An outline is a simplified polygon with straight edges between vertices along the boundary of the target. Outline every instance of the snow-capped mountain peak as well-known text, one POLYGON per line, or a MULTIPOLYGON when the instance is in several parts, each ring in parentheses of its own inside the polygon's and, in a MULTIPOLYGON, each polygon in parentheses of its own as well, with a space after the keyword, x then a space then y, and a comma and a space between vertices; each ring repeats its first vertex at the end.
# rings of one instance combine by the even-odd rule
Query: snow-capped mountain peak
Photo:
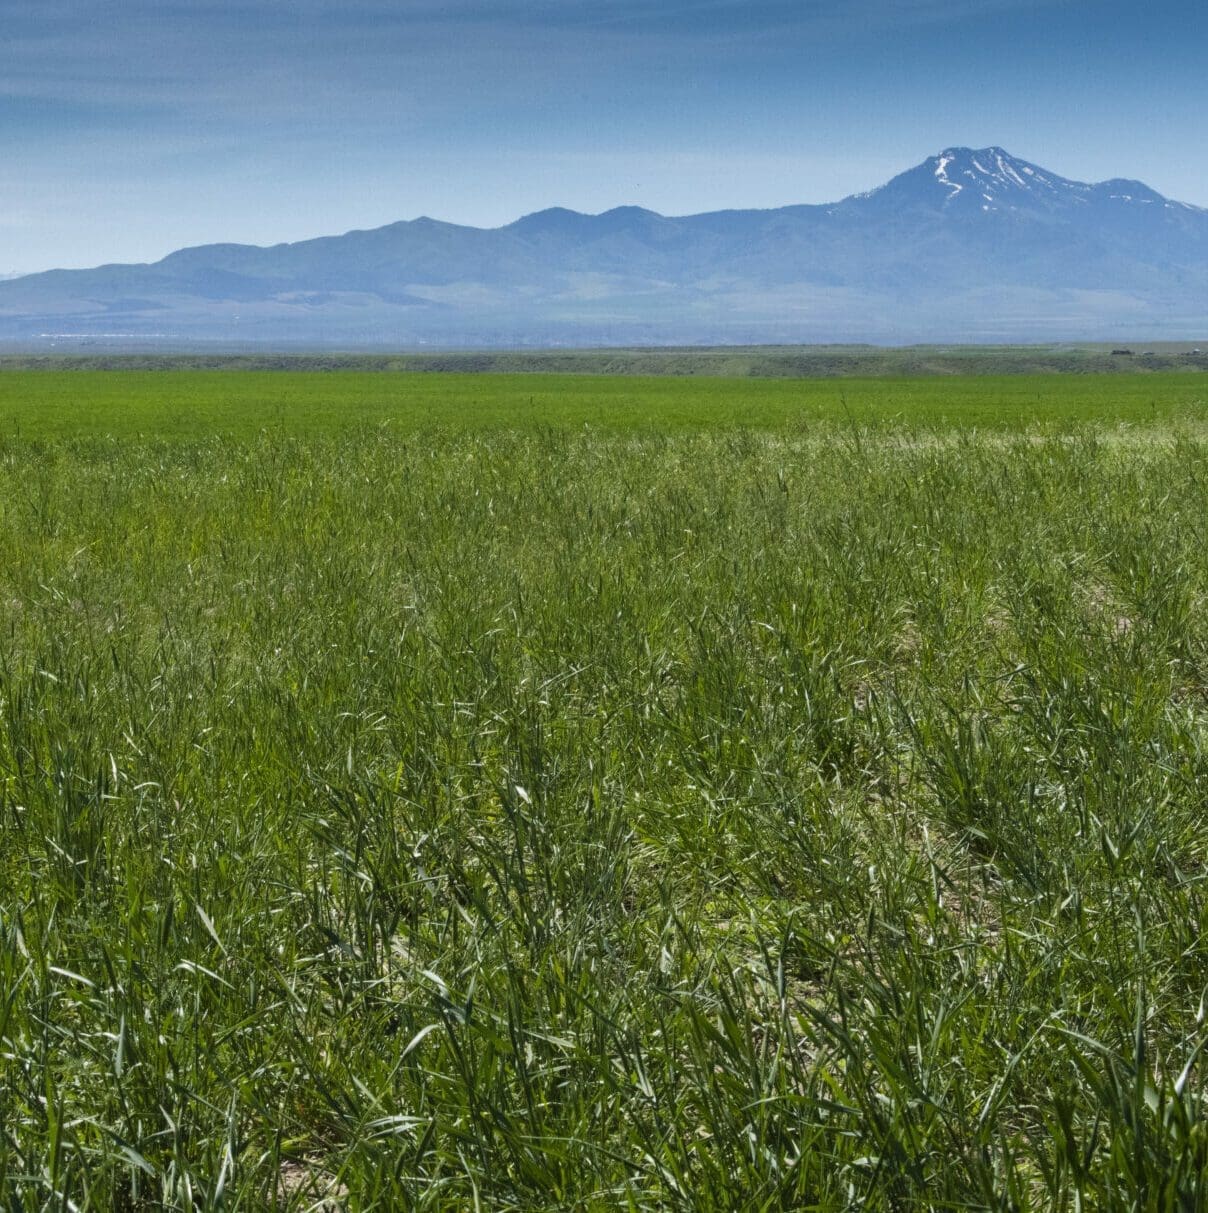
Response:
POLYGON ((1139 205, 1177 207, 1141 182, 1119 179, 1093 184, 1067 179, 1013 155, 997 145, 979 149, 953 145, 869 193, 851 199, 856 205, 967 214, 1027 211, 1050 214, 1093 205, 1127 210, 1139 205))
POLYGON ((1053 175, 1038 166, 1013 156, 999 146, 980 149, 950 147, 926 162, 936 183, 945 193, 944 202, 954 202, 959 198, 962 205, 973 205, 984 211, 1014 207, 1027 200, 1042 202, 1083 200, 1091 190, 1090 186, 1053 175))

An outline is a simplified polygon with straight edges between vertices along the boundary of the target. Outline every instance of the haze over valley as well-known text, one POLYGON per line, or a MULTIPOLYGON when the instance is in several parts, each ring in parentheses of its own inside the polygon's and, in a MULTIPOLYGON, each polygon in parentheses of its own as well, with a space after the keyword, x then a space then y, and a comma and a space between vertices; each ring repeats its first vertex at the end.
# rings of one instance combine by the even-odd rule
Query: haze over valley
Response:
POLYGON ((852 341, 1186 340, 1208 331, 1208 210, 1166 198, 1140 181, 1119 178, 1088 185, 995 148, 952 147, 894 177, 882 186, 831 204, 713 212, 672 218, 632 205, 593 215, 553 206, 491 230, 426 218, 272 247, 220 244, 183 249, 155 263, 33 274, 0 284, 0 340, 12 343, 106 341, 381 347, 654 344, 852 341))

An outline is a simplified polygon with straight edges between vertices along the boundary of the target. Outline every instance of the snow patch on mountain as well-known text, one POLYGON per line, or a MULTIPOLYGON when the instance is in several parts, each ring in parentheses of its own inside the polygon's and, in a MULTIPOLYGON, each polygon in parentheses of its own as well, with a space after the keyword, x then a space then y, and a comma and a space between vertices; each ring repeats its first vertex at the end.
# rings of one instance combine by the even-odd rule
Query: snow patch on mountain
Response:
MULTIPOLYGON (((1200 209, 1170 201, 1140 182, 1118 179, 1091 184, 1060 177, 1011 155, 999 147, 982 148, 950 147, 928 160, 916 172, 926 171, 928 179, 945 191, 940 201, 945 209, 954 202, 960 208, 974 200, 981 211, 1016 210, 1022 207, 1039 207, 1045 210, 1059 209, 1067 205, 1084 206, 1093 200, 1128 205, 1158 204, 1183 209, 1200 209)), ((882 190, 898 185, 897 193, 906 190, 910 180, 923 181, 907 172, 882 190)))
POLYGON ((955 159, 955 155, 940 155, 934 174, 938 181, 950 189, 950 198, 959 194, 963 188, 962 184, 951 181, 947 175, 947 166, 955 159))

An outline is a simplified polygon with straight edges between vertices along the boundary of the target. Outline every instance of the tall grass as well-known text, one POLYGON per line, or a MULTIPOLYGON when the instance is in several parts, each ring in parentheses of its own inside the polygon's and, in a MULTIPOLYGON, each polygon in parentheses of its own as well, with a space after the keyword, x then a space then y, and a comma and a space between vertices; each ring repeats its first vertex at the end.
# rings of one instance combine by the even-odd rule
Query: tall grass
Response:
POLYGON ((6 440, 0 451, 0 1206, 9 1209, 585 1209, 1198 1209, 1206 1202, 1208 1131, 1204 1117, 1208 592, 1208 446, 1172 436, 1135 443, 1092 429, 1061 435, 855 429, 839 424, 821 433, 529 431, 316 434, 180 441, 6 440))

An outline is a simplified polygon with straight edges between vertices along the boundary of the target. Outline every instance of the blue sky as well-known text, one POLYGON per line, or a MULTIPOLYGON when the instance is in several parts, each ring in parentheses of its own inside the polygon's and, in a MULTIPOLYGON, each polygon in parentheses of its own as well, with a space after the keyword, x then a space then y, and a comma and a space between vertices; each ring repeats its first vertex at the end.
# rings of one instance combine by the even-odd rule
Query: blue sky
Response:
POLYGON ((1140 5, 1114 0, 587 0, 112 0, 0 1, 0 272, 156 258, 185 245, 226 239, 268 244, 424 215, 491 227, 551 204, 592 211, 633 202, 667 213, 832 200, 875 185, 948 145, 998 146, 1079 180, 1137 176, 1172 197, 1208 206, 1208 16, 1199 0, 1140 5))

